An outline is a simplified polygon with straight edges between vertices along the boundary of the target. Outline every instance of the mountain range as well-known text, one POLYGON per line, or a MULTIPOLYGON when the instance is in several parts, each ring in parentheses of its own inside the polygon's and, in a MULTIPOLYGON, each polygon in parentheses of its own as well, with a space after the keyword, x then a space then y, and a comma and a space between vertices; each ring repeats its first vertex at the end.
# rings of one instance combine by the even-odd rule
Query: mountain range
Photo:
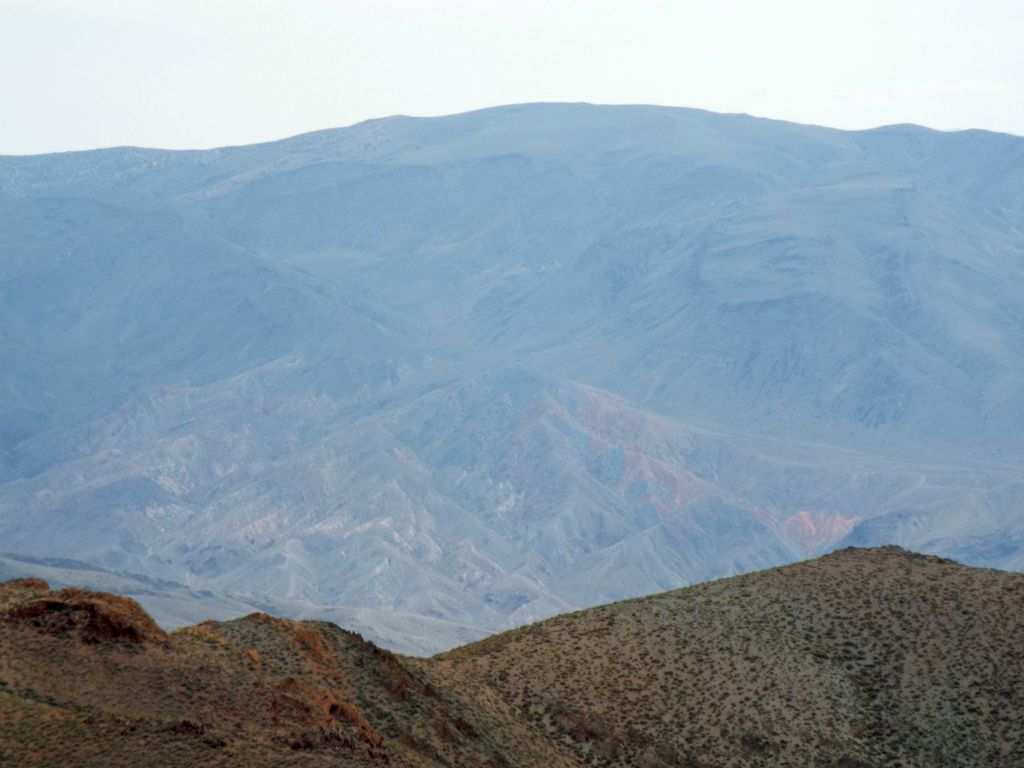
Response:
MULTIPOLYGON (((0 547, 12 563, 67 558, 100 572, 161 581, 171 590, 280 607, 281 615, 329 617, 340 608, 424 618, 440 635, 397 648, 425 653, 553 614, 806 558, 842 545, 898 544, 988 567, 1024 569, 1024 138, 981 131, 944 133, 908 125, 853 132, 677 108, 534 103, 437 118, 392 117, 259 145, 192 152, 125 148, 0 159, 0 547)), ((171 627, 196 615, 184 606, 165 615, 171 627)))

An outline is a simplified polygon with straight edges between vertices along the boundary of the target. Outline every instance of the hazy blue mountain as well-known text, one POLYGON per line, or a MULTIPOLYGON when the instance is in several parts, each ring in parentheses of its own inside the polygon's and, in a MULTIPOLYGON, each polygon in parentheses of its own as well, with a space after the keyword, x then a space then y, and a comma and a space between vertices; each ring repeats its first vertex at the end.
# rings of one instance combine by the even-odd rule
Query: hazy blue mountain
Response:
POLYGON ((336 606, 430 617, 456 626, 499 627, 573 608, 798 559, 845 543, 896 543, 983 565, 1024 569, 1024 138, 978 131, 943 133, 907 125, 855 133, 686 109, 550 104, 501 108, 442 118, 388 118, 260 145, 184 153, 126 148, 0 160, 0 548, 36 557, 65 557, 213 592, 300 603, 322 613, 336 606))

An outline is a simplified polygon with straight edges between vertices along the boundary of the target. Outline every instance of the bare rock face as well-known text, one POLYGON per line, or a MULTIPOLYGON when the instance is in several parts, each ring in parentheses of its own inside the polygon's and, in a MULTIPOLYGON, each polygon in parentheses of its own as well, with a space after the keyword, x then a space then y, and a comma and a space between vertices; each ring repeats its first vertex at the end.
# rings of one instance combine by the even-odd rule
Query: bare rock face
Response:
POLYGON ((125 597, 73 588, 51 591, 45 581, 38 579, 20 579, 0 585, 0 612, 6 621, 23 623, 50 635, 74 637, 87 644, 103 643, 129 646, 165 640, 167 635, 134 600, 125 597))

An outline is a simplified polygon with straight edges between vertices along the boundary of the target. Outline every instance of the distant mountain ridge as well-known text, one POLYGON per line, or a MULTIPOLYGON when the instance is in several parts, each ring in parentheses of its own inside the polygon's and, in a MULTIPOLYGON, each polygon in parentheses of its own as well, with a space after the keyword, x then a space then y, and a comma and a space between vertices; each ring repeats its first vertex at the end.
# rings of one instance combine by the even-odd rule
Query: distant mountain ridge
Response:
POLYGON ((202 589, 331 607, 392 610, 466 626, 498 628, 581 607, 795 560, 844 543, 898 543, 984 565, 1024 569, 1024 293, 1024 139, 979 131, 947 134, 910 126, 851 132, 673 108, 545 104, 499 108, 443 118, 389 118, 260 145, 180 152, 127 148, 0 160, 0 539, 5 550, 36 557, 65 557, 202 589))

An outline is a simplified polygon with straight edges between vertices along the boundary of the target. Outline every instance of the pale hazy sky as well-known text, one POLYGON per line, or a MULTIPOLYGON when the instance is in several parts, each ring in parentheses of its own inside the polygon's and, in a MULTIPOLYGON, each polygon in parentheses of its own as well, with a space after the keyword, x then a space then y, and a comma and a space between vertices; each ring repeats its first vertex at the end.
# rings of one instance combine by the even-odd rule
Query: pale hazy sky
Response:
POLYGON ((1024 0, 706 0, 583 2, 568 0, 105 0, 0 0, 0 153, 19 154, 127 144, 166 147, 206 147, 266 140, 391 114, 436 115, 507 103, 534 101, 578 101, 680 105, 852 128, 908 121, 944 129, 979 127, 1024 134, 1024 0))

